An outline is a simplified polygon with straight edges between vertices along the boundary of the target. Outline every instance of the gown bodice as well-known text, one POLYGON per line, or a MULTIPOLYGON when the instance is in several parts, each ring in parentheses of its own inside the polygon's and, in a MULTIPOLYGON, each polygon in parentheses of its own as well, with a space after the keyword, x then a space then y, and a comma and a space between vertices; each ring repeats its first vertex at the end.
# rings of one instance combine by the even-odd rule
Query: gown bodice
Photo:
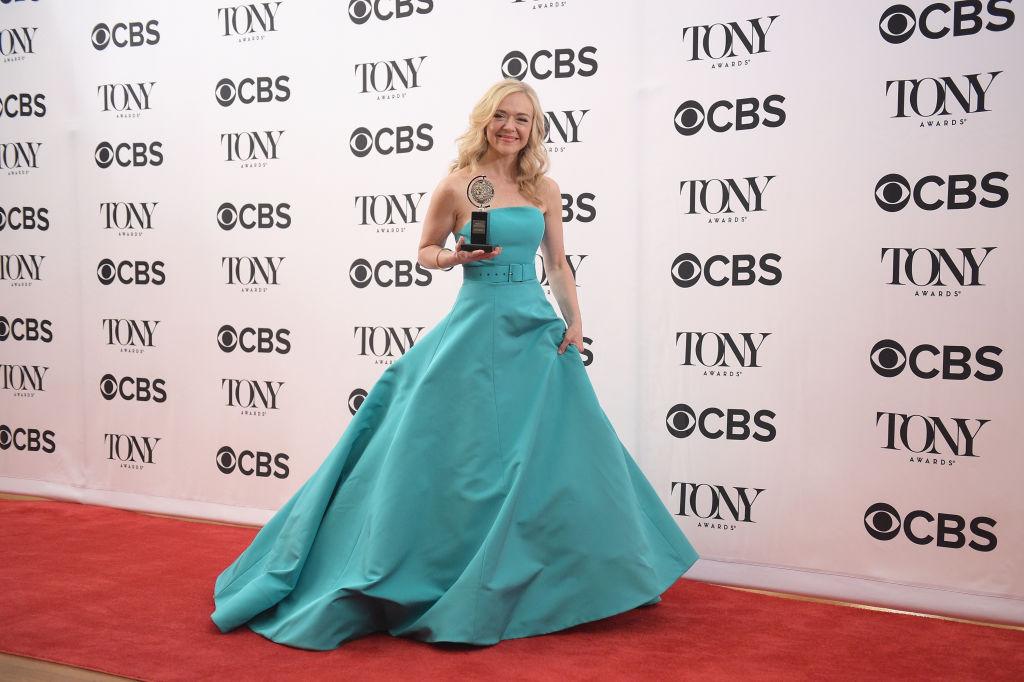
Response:
MULTIPOLYGON (((488 210, 488 243, 502 247, 502 253, 495 258, 466 264, 464 267, 478 267, 487 264, 533 263, 545 230, 544 215, 539 208, 529 205, 492 208, 488 210)), ((467 244, 470 238, 470 224, 468 220, 455 234, 465 236, 467 244)))

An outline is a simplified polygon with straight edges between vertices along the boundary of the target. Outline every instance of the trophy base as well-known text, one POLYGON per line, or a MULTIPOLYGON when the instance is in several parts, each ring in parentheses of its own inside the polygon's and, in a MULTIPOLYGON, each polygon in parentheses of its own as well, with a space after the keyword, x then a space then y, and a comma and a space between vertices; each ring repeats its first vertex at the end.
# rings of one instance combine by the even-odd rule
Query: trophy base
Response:
POLYGON ((467 251, 483 251, 489 253, 493 251, 496 245, 485 244, 465 243, 462 246, 462 250, 467 251))

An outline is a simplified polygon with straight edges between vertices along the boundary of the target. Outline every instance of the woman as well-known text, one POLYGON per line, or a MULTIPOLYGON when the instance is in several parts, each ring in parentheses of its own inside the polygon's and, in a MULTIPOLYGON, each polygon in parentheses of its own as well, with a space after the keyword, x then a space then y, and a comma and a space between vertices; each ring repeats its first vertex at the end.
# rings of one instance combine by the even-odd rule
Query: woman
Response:
POLYGON ((660 596, 698 557, 616 434, 598 402, 581 360, 582 328, 573 279, 564 261, 559 187, 546 175, 543 111, 531 86, 507 79, 492 86, 473 109, 469 130, 459 140, 459 157, 435 191, 425 220, 418 259, 424 267, 445 269, 462 264, 463 283, 452 307, 433 329, 382 373, 326 460, 216 581, 214 623, 225 632, 243 624, 274 641, 305 649, 328 649, 376 630, 423 640, 485 644, 555 631, 660 601, 660 596), (488 251, 471 248, 467 240, 474 201, 488 207, 488 251), (552 289, 568 325, 558 318, 537 281, 534 260, 540 244, 552 289), (451 231, 457 237, 454 250, 442 247, 451 231))

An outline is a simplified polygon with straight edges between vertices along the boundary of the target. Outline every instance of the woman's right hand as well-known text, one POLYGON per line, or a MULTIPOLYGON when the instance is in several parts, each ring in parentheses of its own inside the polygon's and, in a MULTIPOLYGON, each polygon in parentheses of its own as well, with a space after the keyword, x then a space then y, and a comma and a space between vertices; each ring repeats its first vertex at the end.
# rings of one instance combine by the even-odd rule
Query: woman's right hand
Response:
POLYGON ((496 246, 492 251, 488 252, 481 250, 464 250, 465 236, 460 236, 455 245, 455 250, 452 252, 455 259, 452 265, 460 265, 471 262, 494 258, 501 254, 501 246, 496 246))

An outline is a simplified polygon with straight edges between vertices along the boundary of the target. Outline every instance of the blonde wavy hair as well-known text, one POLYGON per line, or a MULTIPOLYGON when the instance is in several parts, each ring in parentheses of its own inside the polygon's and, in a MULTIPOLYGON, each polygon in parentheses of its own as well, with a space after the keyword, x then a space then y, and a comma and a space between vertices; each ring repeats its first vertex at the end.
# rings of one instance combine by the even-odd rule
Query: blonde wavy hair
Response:
POLYGON ((545 135, 545 116, 533 86, 514 79, 503 79, 492 85, 474 106, 469 117, 469 127, 457 140, 458 155, 449 168, 449 173, 468 167, 474 172, 489 147, 485 131, 500 103, 507 96, 514 93, 524 93, 530 100, 533 107, 533 118, 531 130, 527 143, 518 155, 517 187, 524 197, 536 204, 542 202, 538 186, 540 179, 549 167, 549 158, 543 143, 545 135))

